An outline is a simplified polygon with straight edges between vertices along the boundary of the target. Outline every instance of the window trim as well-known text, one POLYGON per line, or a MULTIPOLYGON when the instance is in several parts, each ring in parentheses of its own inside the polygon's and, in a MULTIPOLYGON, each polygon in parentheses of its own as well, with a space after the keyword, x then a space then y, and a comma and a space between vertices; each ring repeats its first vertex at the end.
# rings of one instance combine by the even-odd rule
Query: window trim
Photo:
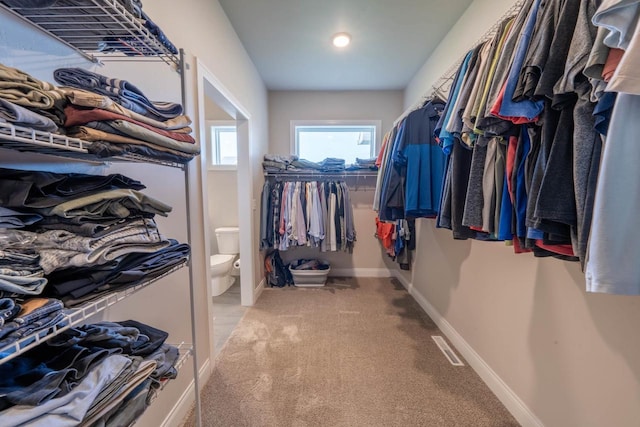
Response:
POLYGON ((211 127, 217 127, 230 126, 235 127, 237 132, 237 125, 236 121, 230 120, 206 120, 206 134, 207 154, 208 152, 207 161, 207 169, 214 171, 237 171, 237 165, 219 165, 213 164, 213 160, 216 155, 216 147, 214 147, 214 141, 212 140, 212 136, 211 127))
POLYGON ((374 144, 372 148, 372 156, 376 155, 381 145, 381 136, 382 120, 290 120, 290 152, 293 156, 298 154, 296 139, 296 127, 299 126, 375 126, 375 137, 374 144))

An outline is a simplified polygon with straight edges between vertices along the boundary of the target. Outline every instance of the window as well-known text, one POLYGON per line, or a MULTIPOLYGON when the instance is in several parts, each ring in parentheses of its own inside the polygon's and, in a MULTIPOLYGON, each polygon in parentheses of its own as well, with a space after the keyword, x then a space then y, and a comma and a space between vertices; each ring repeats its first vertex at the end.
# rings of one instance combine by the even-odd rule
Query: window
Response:
POLYGON ((302 121, 291 121, 293 153, 302 158, 315 162, 319 162, 328 157, 344 159, 347 165, 355 163, 356 158, 371 158, 376 156, 377 141, 380 127, 380 121, 322 121, 318 122, 302 121))
POLYGON ((210 166, 219 169, 233 169, 237 164, 237 134, 235 124, 215 122, 209 122, 210 136, 210 166))

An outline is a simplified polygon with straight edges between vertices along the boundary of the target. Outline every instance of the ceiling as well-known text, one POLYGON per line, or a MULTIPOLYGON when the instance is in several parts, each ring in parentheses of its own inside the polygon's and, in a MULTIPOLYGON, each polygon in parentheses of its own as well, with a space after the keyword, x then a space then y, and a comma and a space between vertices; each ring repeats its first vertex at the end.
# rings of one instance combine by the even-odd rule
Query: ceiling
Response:
POLYGON ((438 44, 473 0, 219 0, 229 19, 269 90, 371 90, 404 89, 438 44), (331 45, 331 36, 339 32, 349 32, 353 39, 348 47, 341 50, 331 45))

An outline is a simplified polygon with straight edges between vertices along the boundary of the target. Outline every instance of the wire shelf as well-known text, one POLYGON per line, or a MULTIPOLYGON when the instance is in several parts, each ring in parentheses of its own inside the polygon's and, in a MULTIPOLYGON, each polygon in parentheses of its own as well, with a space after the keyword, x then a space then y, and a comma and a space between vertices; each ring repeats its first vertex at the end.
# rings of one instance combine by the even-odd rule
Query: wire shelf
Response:
POLYGON ((191 355, 193 350, 193 346, 191 344, 187 344, 183 342, 182 343, 177 346, 176 346, 181 354, 181 355, 177 362, 176 363, 175 368, 178 372, 186 362, 191 355))
MULTIPOLYGON (((185 364, 186 364, 187 360, 192 356, 193 352, 193 345, 182 342, 177 347, 180 355, 174 367, 178 373, 185 364)), ((158 389, 152 394, 148 403, 151 404, 157 398, 159 393, 164 390, 164 389, 171 380, 169 379, 165 379, 160 382, 160 388, 158 389)))
POLYGON ((0 3, 1 7, 48 34, 76 51, 84 57, 94 62, 99 62, 99 58, 126 57, 152 57, 162 61, 180 72, 180 58, 176 49, 161 31, 135 12, 127 9, 123 4, 116 0, 84 0, 72 2, 59 2, 47 8, 31 8, 11 7, 0 3))
POLYGON ((9 123, 0 122, 0 148, 11 149, 16 151, 37 153, 51 156, 81 160, 87 162, 100 164, 113 161, 148 163, 156 164, 178 168, 184 168, 184 164, 131 153, 125 155, 101 158, 89 152, 89 148, 92 143, 84 140, 13 125, 9 123))
POLYGON ((37 130, 31 128, 16 126, 9 123, 0 122, 0 140, 3 145, 13 145, 13 148, 20 148, 20 151, 26 150, 30 147, 38 147, 32 149, 49 154, 54 154, 61 150, 79 154, 89 154, 88 149, 91 143, 79 139, 37 130))
POLYGON ((157 277, 135 286, 108 294, 86 303, 78 307, 64 310, 64 319, 56 325, 24 337, 17 341, 0 349, 0 364, 4 363, 47 341, 51 338, 63 332, 72 327, 79 325, 83 323, 92 316, 101 312, 163 278, 186 266, 186 262, 177 266, 157 277))

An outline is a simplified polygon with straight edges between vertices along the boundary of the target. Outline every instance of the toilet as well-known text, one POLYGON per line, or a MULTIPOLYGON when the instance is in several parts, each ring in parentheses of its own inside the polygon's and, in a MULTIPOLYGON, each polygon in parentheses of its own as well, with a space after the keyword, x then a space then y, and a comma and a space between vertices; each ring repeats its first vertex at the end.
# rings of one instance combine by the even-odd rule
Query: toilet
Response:
POLYGON ((239 231, 238 227, 222 227, 215 229, 216 238, 218 246, 219 253, 215 254, 210 257, 211 274, 211 282, 212 296, 218 296, 222 294, 232 286, 235 280, 232 272, 235 268, 239 270, 239 260, 235 259, 239 252, 239 231), (234 260, 236 266, 234 267, 234 260))

